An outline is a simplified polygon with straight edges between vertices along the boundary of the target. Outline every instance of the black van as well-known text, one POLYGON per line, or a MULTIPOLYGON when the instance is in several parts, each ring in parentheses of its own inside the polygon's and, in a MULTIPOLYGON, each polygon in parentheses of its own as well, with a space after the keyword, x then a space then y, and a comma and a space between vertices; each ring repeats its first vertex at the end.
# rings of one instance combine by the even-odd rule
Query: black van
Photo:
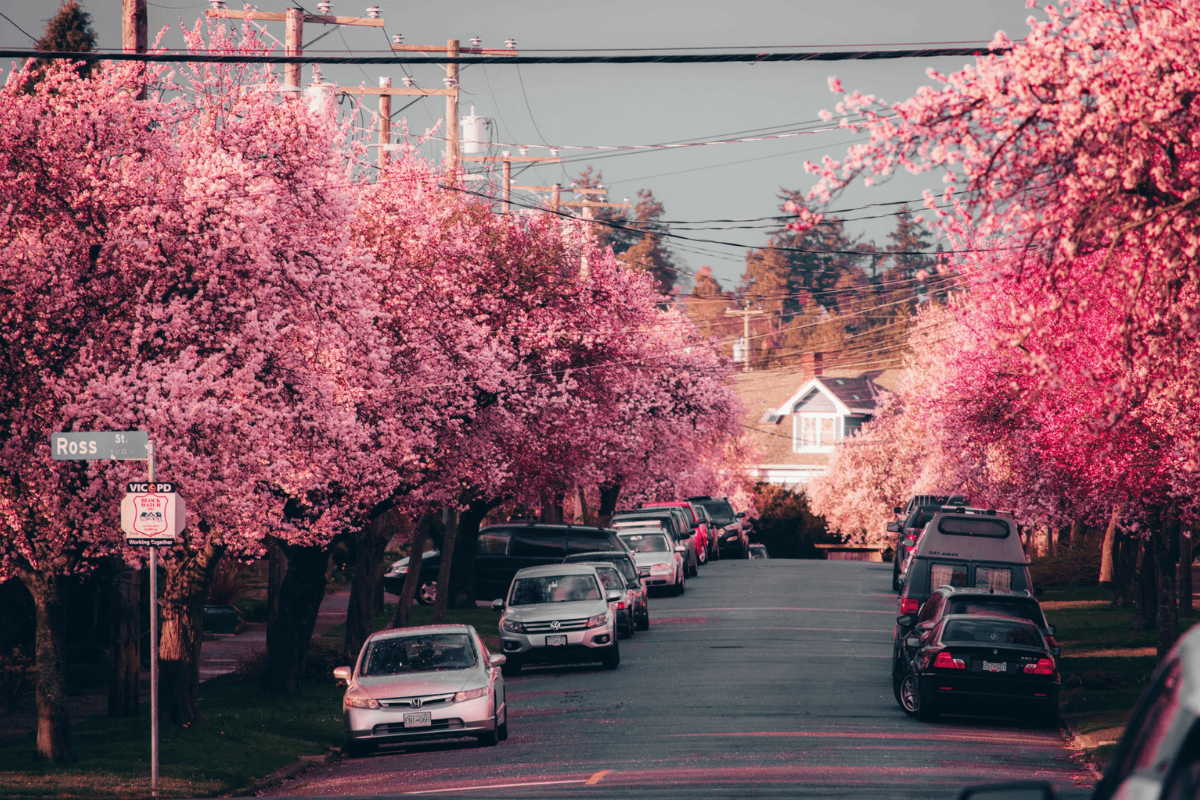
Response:
MULTIPOLYGON (((610 551, 629 552, 612 530, 587 526, 533 522, 509 522, 481 528, 476 550, 474 583, 476 599, 484 600, 505 597, 515 572, 526 567, 560 563, 567 555, 584 552, 610 551)), ((423 604, 431 602, 435 594, 441 555, 432 555, 423 559, 417 600, 423 604)), ((384 578, 384 590, 399 595, 406 573, 397 571, 398 561, 384 578)))

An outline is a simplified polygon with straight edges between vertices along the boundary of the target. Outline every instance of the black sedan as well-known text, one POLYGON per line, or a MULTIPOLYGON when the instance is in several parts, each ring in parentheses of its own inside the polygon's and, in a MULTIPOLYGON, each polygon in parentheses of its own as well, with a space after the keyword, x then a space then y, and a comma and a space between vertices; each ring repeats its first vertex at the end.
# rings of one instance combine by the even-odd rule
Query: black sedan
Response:
POLYGON ((1060 681, 1053 652, 1038 627, 1026 620, 965 615, 951 615, 943 618, 936 626, 920 636, 910 636, 906 643, 915 653, 900 686, 901 705, 906 712, 924 721, 935 721, 941 711, 1002 715, 1021 714, 1048 728, 1058 724, 1058 700, 1060 681))

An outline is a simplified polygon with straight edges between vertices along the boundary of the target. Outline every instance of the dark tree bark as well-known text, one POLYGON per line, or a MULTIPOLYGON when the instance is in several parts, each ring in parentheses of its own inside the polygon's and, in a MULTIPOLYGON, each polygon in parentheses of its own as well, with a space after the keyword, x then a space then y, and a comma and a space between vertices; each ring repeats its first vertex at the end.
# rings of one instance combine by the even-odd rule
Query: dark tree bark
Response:
POLYGON ((598 512, 600 519, 600 525, 606 526, 610 523, 612 515, 615 513, 621 489, 621 485, 616 482, 610 482, 600 486, 600 500, 598 512))
POLYGON ((109 646, 112 668, 110 677, 107 714, 109 718, 137 717, 140 712, 140 683, 141 655, 140 651, 141 611, 140 570, 130 568, 122 559, 112 558, 113 570, 110 593, 109 646))
POLYGON ((1161 514, 1159 526, 1153 537, 1158 588, 1156 616, 1157 642, 1157 662, 1161 663, 1178 638, 1178 597, 1176 577, 1179 560, 1180 523, 1173 509, 1167 509, 1161 514))
POLYGON ((1193 538, 1197 529, 1193 526, 1192 531, 1188 532, 1181 527, 1179 536, 1180 556, 1180 583, 1179 588, 1180 612, 1183 617, 1188 618, 1194 615, 1193 596, 1193 538))
POLYGON ((542 495, 541 508, 542 521, 547 523, 560 524, 563 522, 563 495, 560 491, 553 493, 546 493, 542 495))
MULTIPOLYGON (((451 576, 450 608, 473 608, 477 599, 474 577, 475 572, 474 565, 481 524, 489 512, 505 501, 502 499, 494 499, 489 501, 475 500, 469 502, 466 509, 460 513, 451 576)), ((482 598, 488 600, 495 598, 482 598)))
POLYGON ((355 560, 356 564, 347 613, 344 646, 349 653, 357 654, 373 629, 372 620, 375 614, 382 612, 382 581, 386 548, 388 543, 397 531, 401 517, 397 509, 392 507, 367 522, 356 536, 355 560))
POLYGON ((177 553, 176 560, 166 572, 161 598, 162 628, 159 646, 159 707, 163 720, 177 726, 188 726, 199 719, 199 667, 203 628, 203 609, 216 568, 226 549, 223 543, 216 543, 210 540, 197 550, 187 549, 177 553))
POLYGON ((1133 613, 1131 623, 1131 630, 1136 631, 1150 630, 1156 617, 1156 608, 1157 596, 1155 566, 1156 561, 1153 542, 1139 538, 1137 556, 1133 584, 1133 613))
POLYGON ((268 622, 278 619, 281 587, 283 579, 287 571, 287 558, 278 540, 273 537, 268 537, 266 541, 268 554, 268 583, 267 614, 268 622))
POLYGON ((459 524, 459 513, 457 509, 452 507, 446 507, 443 511, 443 519, 444 529, 436 597, 431 620, 433 624, 443 624, 451 592, 450 580, 451 576, 459 524))
POLYGON ((276 541, 287 561, 287 569, 280 586, 278 613, 274 619, 268 618, 266 660, 261 678, 261 687, 268 692, 294 694, 301 690, 306 658, 325 590, 325 574, 329 559, 329 551, 324 547, 295 545, 276 541))
POLYGON ((426 514, 421 517, 416 526, 416 530, 410 548, 409 565, 402 591, 395 608, 389 628, 403 628, 409 626, 410 612, 420 584, 420 578, 424 552, 430 540, 430 531, 442 524, 437 514, 426 514))
POLYGON ((581 524, 593 524, 590 518, 586 492, 585 487, 579 486, 576 490, 580 512, 580 518, 581 524))
POLYGON ((1113 582, 1114 594, 1113 606, 1117 608, 1132 608, 1135 590, 1136 578, 1136 562, 1139 545, 1139 540, 1135 537, 1117 534, 1116 538, 1113 582))
POLYGON ((22 566, 17 568, 17 577, 32 595, 36 614, 35 664, 35 693, 38 718, 34 759, 38 761, 65 762, 75 760, 71 745, 64 668, 64 577, 52 572, 39 572, 22 566))

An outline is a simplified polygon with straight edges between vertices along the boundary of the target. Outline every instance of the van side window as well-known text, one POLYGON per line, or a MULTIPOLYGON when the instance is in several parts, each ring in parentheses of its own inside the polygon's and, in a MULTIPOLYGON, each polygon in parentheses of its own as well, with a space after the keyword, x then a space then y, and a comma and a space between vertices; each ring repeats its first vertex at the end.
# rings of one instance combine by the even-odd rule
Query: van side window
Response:
POLYGON ((512 538, 510 554, 515 557, 526 557, 551 558, 560 560, 566 556, 565 532, 561 530, 542 530, 536 529, 516 531, 512 538))
POLYGON ((507 551, 508 546, 511 535, 511 531, 507 530, 501 530, 497 531, 486 531, 480 533, 477 546, 477 555, 505 555, 507 551))
POLYGON ((979 588, 986 587, 997 590, 1011 591, 1012 583, 1012 568, 986 567, 977 567, 974 586, 979 588))
POLYGON ((602 531, 570 530, 568 534, 567 548, 569 553, 610 551, 619 550, 619 544, 614 541, 614 536, 602 531))
POLYGON ((967 587, 967 568, 965 564, 932 563, 930 571, 930 585, 932 589, 945 585, 960 587, 967 587))

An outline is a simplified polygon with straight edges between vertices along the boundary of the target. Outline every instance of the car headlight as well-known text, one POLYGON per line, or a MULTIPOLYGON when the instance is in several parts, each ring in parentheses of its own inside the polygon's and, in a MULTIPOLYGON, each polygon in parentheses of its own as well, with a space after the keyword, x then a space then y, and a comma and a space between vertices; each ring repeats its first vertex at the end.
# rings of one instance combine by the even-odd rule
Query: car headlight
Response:
POLYGON ((376 709, 380 708, 380 704, 375 698, 346 695, 344 698, 344 704, 349 707, 376 709))
POLYGON ((608 612, 591 617, 587 621, 587 628, 592 628, 602 626, 608 623, 609 619, 608 612))
POLYGON ((674 571, 674 565, 666 562, 660 562, 652 565, 650 569, 651 573, 666 573, 674 571))
POLYGON ((489 690, 487 686, 479 688, 462 691, 455 694, 452 702, 461 702, 479 698, 487 695, 489 690))
POLYGON ((525 626, 520 622, 503 618, 501 621, 501 629, 505 631, 520 633, 525 633, 525 626))

